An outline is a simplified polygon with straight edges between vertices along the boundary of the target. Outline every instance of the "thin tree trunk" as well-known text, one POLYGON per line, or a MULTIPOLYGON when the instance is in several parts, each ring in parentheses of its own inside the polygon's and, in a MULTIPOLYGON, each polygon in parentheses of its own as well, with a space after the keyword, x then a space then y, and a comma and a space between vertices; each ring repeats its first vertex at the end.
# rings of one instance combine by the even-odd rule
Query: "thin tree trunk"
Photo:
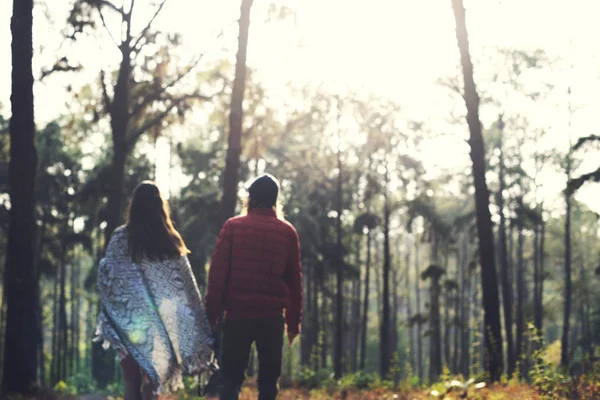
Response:
POLYGON ((327 296, 325 295, 325 291, 323 291, 321 316, 322 320, 319 341, 320 339, 321 361, 321 367, 326 370, 327 366, 327 356, 329 347, 328 338, 330 337, 329 332, 329 328, 328 314, 329 304, 327 296))
MULTIPOLYGON (((411 267, 410 257, 411 251, 410 236, 407 235, 406 244, 405 262, 406 268, 406 275, 405 288, 407 307, 407 326, 409 334, 409 364, 414 371, 415 365, 415 350, 414 327, 410 322, 413 317, 412 302, 411 290, 410 285, 410 265, 411 267)), ((418 276, 416 278, 418 281, 418 276)))
POLYGON ((500 150, 499 171, 499 185, 497 197, 500 218, 499 233, 499 255, 502 289, 502 293, 506 342, 507 364, 508 374, 512 375, 516 365, 513 339, 512 296, 512 286, 509 274, 509 264, 507 251, 506 224, 506 219, 504 207, 505 172, 503 140, 504 132, 504 123, 500 115, 498 123, 500 131, 499 150, 500 150))
POLYGON ((430 360, 429 379, 431 384, 437 381, 441 375, 442 371, 441 327, 440 308, 440 293, 441 291, 439 281, 440 278, 437 274, 431 277, 430 297, 431 302, 430 311, 430 360))
MULTIPOLYGON (((361 292, 361 281, 360 278, 353 280, 352 286, 353 286, 352 300, 353 308, 352 306, 351 325, 351 358, 350 360, 352 372, 356 372, 358 367, 358 355, 360 334, 361 320, 360 312, 361 304, 360 298, 361 292)), ((356 264, 360 266, 360 261, 356 264)))
MULTIPOLYGON (((63 256, 61 267, 60 292, 59 303, 59 362, 58 373, 61 380, 67 379, 67 366, 68 342, 67 338, 68 332, 66 309, 66 263, 63 256)), ((66 248, 62 250, 66 252, 66 248)))
POLYGON ((470 312, 471 301, 470 297, 471 287, 471 275, 469 266, 470 264, 469 248, 468 243, 468 234, 465 234, 462 243, 464 258, 462 266, 463 270, 463 292, 462 324, 461 347, 461 371, 464 376, 469 376, 470 360, 470 312))
POLYGON ((337 199, 336 204, 337 208, 336 225, 336 230, 337 244, 336 249, 337 253, 336 280, 335 323, 334 360, 334 378, 341 379, 343 372, 343 358, 344 343, 343 339, 344 329, 343 319, 344 315, 343 296, 343 289, 344 285, 343 272, 344 262, 342 242, 342 223, 341 221, 343 205, 342 178, 341 138, 340 120, 341 116, 341 103, 338 97, 337 108, 337 124, 338 134, 337 157, 338 176, 337 177, 337 199))
POLYGON ((7 308, 4 349, 2 391, 5 395, 10 393, 27 394, 35 383, 37 366, 37 341, 36 302, 38 286, 36 266, 34 262, 35 248, 35 179, 37 164, 37 156, 34 137, 35 133, 32 60, 33 56, 33 40, 32 36, 33 16, 33 0, 13 0, 13 12, 11 22, 12 46, 12 70, 10 135, 9 190, 11 209, 9 215, 9 228, 4 279, 7 308))
POLYGON ((239 25, 238 48, 236 58, 236 66, 230 105, 228 145, 226 159, 223 187, 223 194, 221 206, 221 218, 223 222, 234 215, 236 206, 239 176, 240 158, 242 146, 243 110, 243 104, 247 73, 246 60, 250 19, 250 13, 253 0, 242 0, 240 14, 239 25))
MULTIPOLYGON (((312 300, 312 268, 306 268, 306 264, 304 262, 303 286, 304 290, 303 301, 304 301, 303 312, 307 321, 311 321, 310 317, 313 313, 312 300)), ((300 363, 303 367, 307 367, 310 363, 311 347, 310 338, 311 340, 311 329, 313 328, 310 323, 304 323, 303 334, 300 338, 301 340, 301 358, 300 363)), ((247 374, 250 376, 254 376, 254 366, 252 361, 247 374)), ((254 352, 251 353, 251 358, 254 358, 254 352)))
POLYGON ((38 347, 37 351, 38 363, 38 381, 42 387, 46 387, 45 363, 44 350, 44 341, 43 318, 43 311, 42 304, 41 300, 42 292, 41 282, 38 282, 38 288, 36 301, 37 303, 36 317, 37 321, 37 329, 38 347))
POLYGON ((319 361, 320 337, 321 326, 320 321, 320 314, 319 293, 322 292, 322 282, 319 281, 319 277, 316 271, 313 274, 313 285, 314 289, 313 300, 314 307, 313 318, 313 330, 311 354, 311 358, 315 355, 315 360, 312 360, 315 370, 319 370, 319 361))
POLYGON ((452 364, 451 362, 450 329, 450 316, 451 302, 450 298, 451 296, 448 288, 444 288, 444 324, 443 341, 444 365, 449 368, 452 364))
POLYGON ((516 318, 516 359, 521 360, 523 356, 525 328, 525 305, 526 301, 525 286, 525 271, 523 250, 524 244, 524 239, 522 222, 518 222, 517 243, 517 295, 516 318))
POLYGON ((503 360, 498 283, 495 266, 493 228, 489 206, 489 193, 485 176, 486 170, 485 150, 481 124, 479 117, 479 99, 474 80, 473 67, 470 54, 465 11, 462 0, 452 0, 453 9, 456 23, 456 35, 461 57, 461 61, 465 88, 464 97, 467 110, 467 121, 470 132, 469 142, 471 149, 472 168, 475 188, 475 197, 480 260, 484 315, 484 337, 486 365, 492 382, 499 380, 503 371, 503 360))
MULTIPOLYGON (((565 229, 564 239, 565 245, 564 294, 564 303, 563 326, 561 356, 561 364, 563 368, 567 369, 570 363, 569 340, 570 326, 572 295, 571 264, 571 196, 566 193, 566 206, 565 229)), ((568 165, 568 177, 570 174, 570 158, 569 156, 568 165)))
POLYGON ((534 228, 533 246, 534 276, 533 301, 534 299, 533 309, 534 325, 538 333, 540 332, 538 323, 541 317, 540 302, 540 279, 541 281, 540 266, 539 246, 540 240, 540 228, 537 224, 534 228))
POLYGON ((414 264, 415 272, 415 283, 416 305, 416 312, 419 316, 419 321, 417 321, 417 367, 419 380, 422 384, 424 378, 423 357, 423 338, 421 316, 421 301, 420 276, 421 276, 419 263, 420 255, 420 251, 419 243, 420 239, 418 234, 415 234, 415 260, 414 264))
POLYGON ((384 193, 384 252, 383 275, 382 273, 383 283, 383 290, 382 297, 383 301, 382 308, 382 320, 380 326, 380 376, 383 378, 388 377, 391 359, 390 344, 390 292, 389 288, 390 272, 391 265, 390 264, 389 227, 390 219, 390 212, 388 200, 388 172, 386 163, 386 169, 384 193))
POLYGON ((364 371, 365 367, 366 353, 366 347, 367 335, 369 302, 370 290, 371 261, 372 233, 370 228, 367 234, 367 249, 366 262, 365 283, 362 320, 361 339, 360 348, 361 346, 359 368, 364 371))
POLYGON ((543 337, 544 306, 543 299, 544 288, 545 272, 545 235, 546 227, 545 223, 543 219, 543 209, 541 213, 542 217, 541 223, 540 246, 540 272, 539 297, 539 320, 536 325, 537 325, 539 333, 543 337))
POLYGON ((58 344, 59 318, 59 292, 60 270, 57 270, 54 282, 53 299, 53 318, 52 341, 52 358, 50 376, 52 387, 58 382, 58 365, 59 361, 58 344))

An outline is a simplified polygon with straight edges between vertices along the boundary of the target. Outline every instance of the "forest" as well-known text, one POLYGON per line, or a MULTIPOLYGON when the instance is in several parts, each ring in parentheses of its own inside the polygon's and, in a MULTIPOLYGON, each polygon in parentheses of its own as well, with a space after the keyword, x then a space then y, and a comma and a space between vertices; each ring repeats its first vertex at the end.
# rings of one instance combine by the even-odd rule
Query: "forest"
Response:
MULTIPOLYGON (((280 179, 285 218, 297 228, 301 243, 304 312, 301 337, 291 347, 285 346, 280 398, 349 398, 600 399, 600 289, 600 137, 596 128, 600 107, 600 29, 595 18, 600 8, 594 0, 564 3, 536 0, 422 0, 418 2, 354 0, 68 0, 14 0, 0 3, 0 150, 0 393, 43 398, 120 398, 124 382, 115 353, 93 342, 99 305, 96 283, 97 268, 113 230, 122 225, 133 188, 143 180, 154 180, 169 199, 173 219, 191 252, 189 259, 203 295, 211 256, 222 222, 240 212, 247 183, 265 172, 280 179)), ((257 358, 253 351, 242 398, 254 397, 257 358)), ((178 399, 196 399, 198 382, 190 377, 178 399)))

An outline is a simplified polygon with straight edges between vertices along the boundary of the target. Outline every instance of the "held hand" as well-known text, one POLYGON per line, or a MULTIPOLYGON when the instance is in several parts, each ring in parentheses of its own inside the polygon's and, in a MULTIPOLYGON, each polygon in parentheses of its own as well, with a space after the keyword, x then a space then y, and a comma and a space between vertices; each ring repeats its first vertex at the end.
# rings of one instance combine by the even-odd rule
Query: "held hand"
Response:
POLYGON ((288 334, 289 346, 291 347, 295 338, 299 335, 298 334, 297 332, 288 332, 288 334))

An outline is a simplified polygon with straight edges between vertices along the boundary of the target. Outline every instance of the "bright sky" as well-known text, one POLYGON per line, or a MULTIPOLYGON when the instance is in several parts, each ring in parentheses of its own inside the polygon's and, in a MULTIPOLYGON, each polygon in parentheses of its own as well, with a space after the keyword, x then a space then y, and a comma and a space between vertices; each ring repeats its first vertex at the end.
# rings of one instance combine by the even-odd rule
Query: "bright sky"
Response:
MULTIPOLYGON (((409 117, 426 121, 432 131, 446 135, 427 144, 424 159, 431 171, 454 169, 470 163, 464 140, 467 134, 465 127, 447 124, 450 114, 464 113, 464 105, 451 99, 437 83, 440 78, 455 75, 459 70, 453 16, 449 0, 279 0, 297 11, 297 27, 290 22, 265 24, 267 0, 254 0, 248 52, 248 64, 258 71, 273 97, 285 92, 285 85, 290 81, 299 86, 323 82, 331 88, 368 91, 400 101, 409 117)), ((573 116, 571 133, 573 138, 596 132, 597 118, 600 113, 600 40, 600 26, 597 22, 600 6, 599 0, 466 0, 467 18, 477 82, 483 87, 482 78, 491 76, 497 64, 477 62, 498 46, 512 47, 524 50, 543 48, 550 57, 569 59, 556 67, 550 79, 555 86, 557 104, 529 110, 527 114, 533 125, 548 130, 548 142, 539 146, 564 148, 568 142, 567 86, 572 86, 572 102, 577 111, 573 116)), ((170 0, 158 23, 161 29, 181 32, 191 55, 204 52, 221 56, 214 38, 221 27, 229 27, 228 44, 234 50, 240 0, 170 0)), ((60 106, 68 99, 64 90, 66 81, 76 86, 94 80, 100 68, 113 65, 117 55, 109 40, 83 41, 77 46, 78 56, 85 66, 83 73, 36 85, 36 117, 38 125, 46 123, 66 108, 60 106)), ((59 52, 60 35, 69 1, 45 0, 50 6, 51 24, 47 23, 41 6, 36 7, 35 50, 41 50, 35 61, 36 70, 49 66, 59 52)), ((10 1, 0 2, 0 66, 0 102, 7 114, 10 94, 10 1)), ((549 171, 543 177, 542 196, 555 207, 561 208, 560 192, 565 179, 549 171)), ((600 185, 588 185, 577 197, 600 213, 600 185)), ((497 109, 483 109, 482 122, 488 126, 497 117, 497 109)), ((588 157, 581 170, 590 170, 597 166, 598 157, 588 157)), ((140 9, 139 21, 145 21, 152 8, 140 9)))

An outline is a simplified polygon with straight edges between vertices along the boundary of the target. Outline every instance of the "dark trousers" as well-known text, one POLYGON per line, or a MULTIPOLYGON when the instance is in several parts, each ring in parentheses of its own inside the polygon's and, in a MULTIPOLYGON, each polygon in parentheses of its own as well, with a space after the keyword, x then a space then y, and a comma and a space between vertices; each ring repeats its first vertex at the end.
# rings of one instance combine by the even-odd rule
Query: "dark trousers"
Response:
POLYGON ((284 320, 282 316, 278 317, 225 321, 223 329, 223 335, 221 365, 224 386, 221 395, 222 400, 237 399, 245 377, 245 372, 248 365, 252 342, 256 344, 259 365, 258 382, 259 400, 267 400, 276 399, 278 392, 277 383, 281 373, 284 329, 284 320))

